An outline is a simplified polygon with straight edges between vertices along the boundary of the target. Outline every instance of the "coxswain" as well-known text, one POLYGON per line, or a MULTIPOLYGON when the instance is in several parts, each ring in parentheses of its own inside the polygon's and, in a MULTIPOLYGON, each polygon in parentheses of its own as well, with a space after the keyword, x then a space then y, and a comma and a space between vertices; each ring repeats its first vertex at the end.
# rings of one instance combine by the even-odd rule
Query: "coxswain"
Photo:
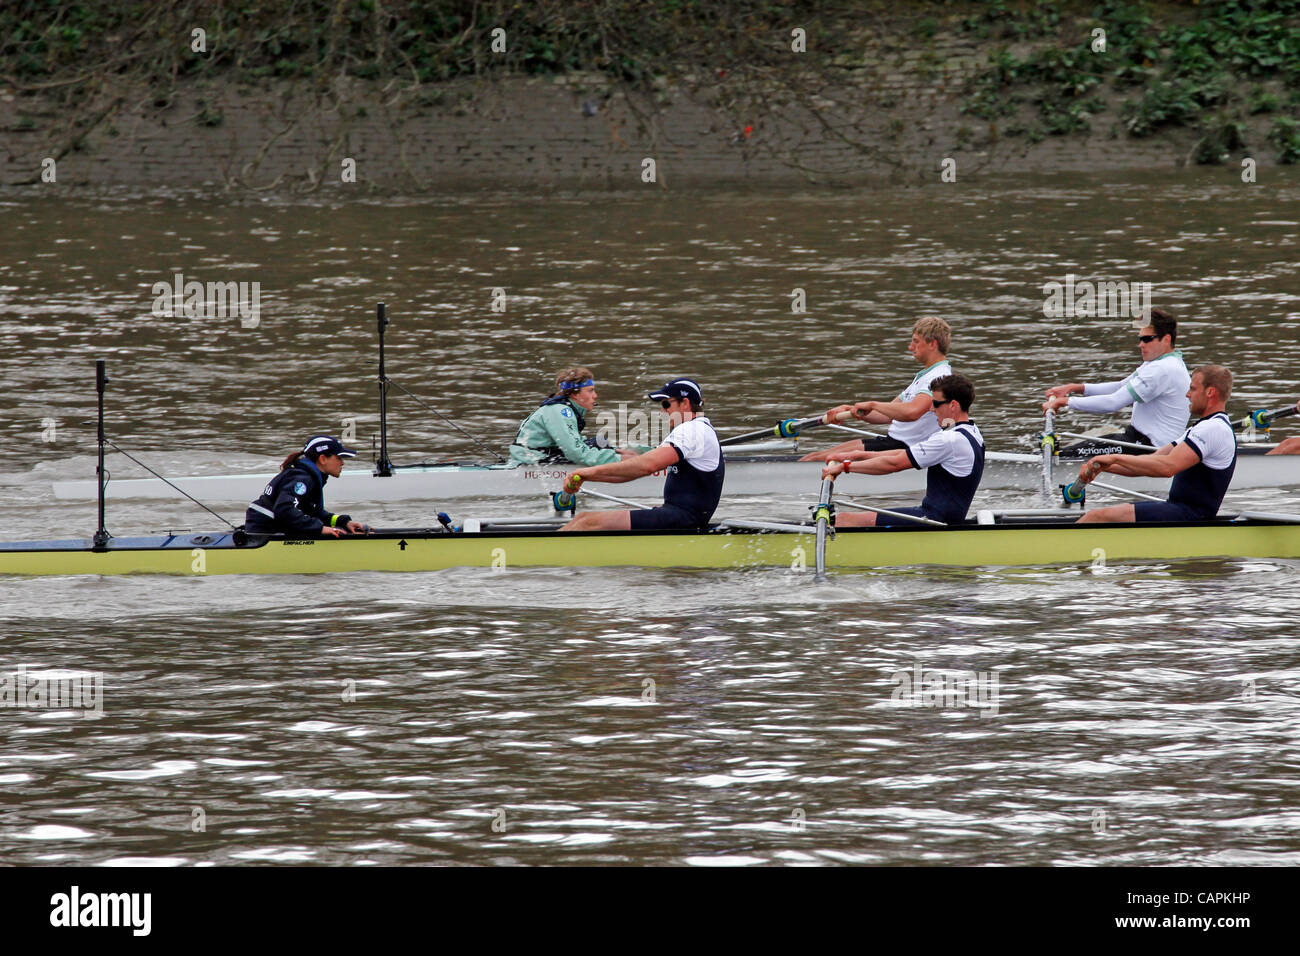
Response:
POLYGON ((1113 522, 1198 521, 1216 517, 1233 475, 1237 456, 1236 436, 1225 410, 1232 383, 1231 371, 1220 365, 1207 365, 1194 370, 1187 395, 1191 412, 1197 419, 1179 438, 1148 455, 1105 454, 1091 458, 1080 467, 1079 479, 1086 484, 1104 472, 1131 477, 1172 477, 1167 501, 1142 501, 1099 508, 1088 512, 1079 519, 1080 523, 1113 522))
POLYGON ((281 470, 265 487, 261 495, 247 510, 244 528, 249 533, 339 537, 345 534, 367 534, 370 528, 345 514, 333 514, 323 507, 323 488, 329 477, 339 477, 344 459, 356 457, 356 452, 343 446, 336 438, 326 435, 319 435, 311 438, 301 451, 290 454, 281 465, 281 470))
POLYGON ((947 322, 938 317, 924 317, 914 323, 908 351, 923 367, 893 401, 864 401, 836 406, 826 413, 823 420, 829 424, 837 423, 839 414, 851 410, 857 419, 876 425, 890 425, 886 436, 853 439, 838 445, 829 450, 806 455, 801 461, 818 461, 841 460, 844 453, 856 451, 879 451, 902 450, 928 438, 940 431, 940 425, 931 409, 931 388, 936 379, 952 374, 952 368, 947 358, 951 340, 951 328, 947 322))
POLYGON ((560 462, 570 462, 582 465, 596 465, 619 461, 637 454, 634 450, 611 447, 599 436, 584 438, 582 433, 586 424, 586 415, 593 410, 597 402, 597 389, 591 369, 575 366, 558 374, 555 381, 555 391, 523 421, 509 450, 511 460, 517 464, 533 465, 560 462))
POLYGON ((1090 384, 1072 383, 1047 389, 1043 412, 1066 409, 1094 414, 1109 414, 1134 405, 1130 424, 1124 430, 1080 442, 1060 449, 1062 457, 1076 457, 1125 452, 1125 446, 1113 444, 1115 440, 1158 448, 1175 440, 1186 429, 1189 413, 1187 392, 1191 379, 1180 352, 1176 349, 1177 321, 1165 311, 1155 307, 1147 315, 1147 322, 1138 333, 1138 346, 1143 362, 1133 373, 1121 380, 1090 384))
POLYGON ((652 509, 591 511, 578 513, 561 531, 593 530, 706 529, 720 499, 725 473, 724 455, 716 432, 709 419, 700 413, 703 402, 701 388, 692 380, 678 377, 647 397, 659 402, 671 428, 662 445, 619 462, 577 469, 566 478, 564 490, 573 495, 585 481, 621 483, 666 470, 663 504, 652 509))
MULTIPOLYGON (((985 458, 985 444, 977 425, 968 415, 974 396, 973 384, 961 374, 953 374, 931 381, 929 400, 934 414, 943 427, 928 438, 900 450, 846 452, 837 460, 831 460, 823 471, 823 478, 834 478, 841 474, 885 475, 913 468, 926 470, 926 494, 920 507, 892 509, 899 513, 920 516, 947 524, 958 524, 964 521, 982 477, 985 458)), ((874 526, 915 526, 915 521, 874 512, 837 513, 835 527, 874 526)))

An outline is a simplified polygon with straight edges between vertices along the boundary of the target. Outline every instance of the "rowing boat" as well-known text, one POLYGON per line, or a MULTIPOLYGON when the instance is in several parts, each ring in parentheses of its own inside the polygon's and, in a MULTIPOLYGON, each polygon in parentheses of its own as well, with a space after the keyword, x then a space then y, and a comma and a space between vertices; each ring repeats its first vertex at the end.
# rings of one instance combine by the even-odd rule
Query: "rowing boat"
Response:
MULTIPOLYGON (((557 490, 574 465, 505 466, 468 463, 435 463, 393 466, 389 476, 361 469, 346 470, 328 484, 329 503, 342 505, 409 500, 432 501, 546 495, 557 490)), ((805 494, 819 479, 822 462, 800 462, 797 454, 728 454, 724 496, 744 496, 805 494)), ((171 480, 176 489, 159 479, 111 479, 106 486, 107 496, 117 499, 158 499, 183 496, 177 488, 201 500, 215 502, 246 502, 257 496, 274 472, 252 472, 242 474, 180 477, 171 480)), ((1273 444, 1242 444, 1232 489, 1300 486, 1300 456, 1267 456, 1273 444)), ((988 452, 982 488, 1033 491, 1041 485, 1041 460, 1038 455, 988 452)), ((925 472, 910 469, 869 479, 872 494, 908 494, 925 490, 925 472)), ((53 492, 59 499, 94 500, 99 488, 94 479, 54 482, 53 492)), ((620 486, 629 496, 651 499, 662 497, 663 475, 658 473, 620 486)), ((1164 491, 1169 479, 1125 479, 1126 484, 1142 492, 1164 491)), ((1076 474, 1080 462, 1058 457, 1054 467, 1059 479, 1068 480, 1076 474)))
MULTIPOLYGON (((780 532, 721 522, 706 531, 601 532, 556 533, 554 522, 505 519, 466 522, 459 531, 416 529, 382 531, 365 537, 293 539, 231 532, 109 538, 98 551, 90 538, 0 543, 0 575, 221 574, 305 574, 368 571, 402 572, 433 571, 456 567, 510 567, 799 568, 812 565, 812 525, 784 525, 780 532)), ((1300 559, 1300 523, 1242 518, 1155 525, 1076 525, 1068 518, 1018 517, 1011 513, 950 527, 857 528, 840 530, 825 546, 828 568, 856 569, 907 566, 1022 566, 1221 557, 1300 559)))
MULTIPOLYGON (((385 375, 384 338, 388 320, 383 302, 378 305, 380 427, 374 470, 346 470, 330 482, 328 498, 332 504, 349 505, 409 500, 440 502, 448 500, 550 495, 577 466, 567 463, 532 465, 443 462, 394 465, 388 456, 387 397, 391 380, 385 375)), ((723 492, 724 497, 802 494, 818 480, 822 463, 799 461, 798 440, 801 430, 821 423, 815 418, 799 422, 791 418, 767 429, 725 439, 727 467, 723 492), (791 440, 738 445, 764 435, 791 440)), ((102 496, 120 499, 160 499, 185 497, 217 503, 246 502, 256 497, 275 473, 270 471, 237 474, 126 479, 54 481, 53 493, 58 499, 91 500, 102 496)), ((1044 435, 1044 444, 1054 452, 1043 455, 988 450, 981 484, 985 489, 1053 490, 1053 474, 1072 479, 1082 460, 1055 455, 1056 436, 1044 435)), ((1232 489, 1300 486, 1300 456, 1268 456, 1275 444, 1261 441, 1241 444, 1232 489)), ((925 471, 911 469, 872 478, 869 489, 876 495, 910 494, 926 490, 925 471)), ((622 490, 636 497, 661 498, 665 475, 658 473, 623 484, 622 490)), ((1165 491, 1168 479, 1133 478, 1125 486, 1141 492, 1165 491)), ((100 474, 111 475, 104 467, 103 395, 106 378, 96 380, 100 398, 99 420, 100 474)), ((1264 435, 1271 420, 1296 411, 1287 409, 1272 413, 1251 413, 1264 435)), ((861 434, 854 429, 831 423, 830 428, 861 434)))

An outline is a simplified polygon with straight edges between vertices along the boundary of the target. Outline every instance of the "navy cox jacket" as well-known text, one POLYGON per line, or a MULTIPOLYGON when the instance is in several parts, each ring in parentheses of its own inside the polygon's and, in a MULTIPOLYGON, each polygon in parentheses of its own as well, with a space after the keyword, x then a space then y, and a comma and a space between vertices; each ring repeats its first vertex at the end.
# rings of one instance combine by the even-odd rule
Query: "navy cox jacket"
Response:
POLYGON ((331 513, 323 507, 323 486, 328 479, 313 462, 307 459, 301 459, 282 471, 266 485, 261 496, 251 504, 246 513, 245 530, 254 533, 270 534, 274 533, 319 535, 324 525, 345 528, 351 519, 349 515, 331 513))

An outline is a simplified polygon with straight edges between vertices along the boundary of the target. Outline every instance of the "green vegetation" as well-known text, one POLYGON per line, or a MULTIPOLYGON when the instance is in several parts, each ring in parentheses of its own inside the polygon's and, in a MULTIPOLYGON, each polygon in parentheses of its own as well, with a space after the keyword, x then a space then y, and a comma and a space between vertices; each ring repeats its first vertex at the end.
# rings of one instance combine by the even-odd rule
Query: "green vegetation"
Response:
MULTIPOLYGON (((1138 138, 1179 126, 1200 132, 1196 161, 1215 162, 1244 145, 1246 115, 1277 114, 1268 140, 1288 163, 1297 161, 1295 120, 1279 114, 1300 109, 1300 0, 1202 0, 1198 3, 1113 0, 923 0, 902 6, 886 0, 185 0, 10 0, 0 5, 0 79, 20 93, 38 93, 85 112, 86 129, 111 113, 114 91, 144 85, 156 110, 174 105, 178 83, 197 77, 225 77, 249 86, 274 78, 307 82, 332 95, 343 77, 397 81, 426 104, 442 102, 441 80, 510 73, 543 76, 585 71, 611 83, 648 89, 665 79, 682 81, 693 89, 724 88, 716 101, 738 111, 782 102, 815 113, 820 91, 839 71, 863 68, 869 40, 891 55, 921 49, 912 69, 917 77, 947 75, 935 38, 953 31, 991 51, 964 94, 963 111, 995 127, 1010 117, 1006 135, 1039 140, 1087 131, 1100 111, 1117 110, 1116 129, 1138 138), (806 53, 792 55, 791 28, 806 30, 806 53), (193 50, 199 30, 206 49, 193 50)), ((222 124, 222 113, 204 105, 195 120, 210 127, 222 124)), ((900 103, 895 92, 877 98, 884 110, 900 103)))
POLYGON ((742 0, 534 0, 525 3, 500 0, 190 0, 12 0, 0 6, 0 63, 17 83, 68 82, 85 73, 135 76, 157 82, 233 68, 241 78, 334 76, 397 77, 423 82, 496 72, 552 74, 578 70, 598 71, 623 80, 643 81, 695 64, 762 63, 774 54, 788 54, 791 25, 805 25, 809 55, 853 49, 843 31, 820 27, 823 4, 808 0, 746 2, 742 0), (191 50, 193 30, 205 30, 205 53, 191 50), (493 30, 505 29, 504 50, 493 50, 493 30))
POLYGON ((1286 164, 1293 164, 1300 163, 1300 122, 1295 119, 1286 117, 1280 117, 1275 122, 1268 136, 1269 141, 1279 149, 1279 162, 1286 164))
MULTIPOLYGON (((1125 96, 1119 108, 1124 127, 1132 137, 1148 136, 1166 127, 1188 126, 1204 133, 1194 153, 1197 162, 1215 163, 1245 145, 1241 115, 1278 111, 1280 96, 1266 91, 1259 81, 1271 80, 1290 90, 1293 104, 1300 93, 1300 0, 1209 0, 1157 25, 1150 3, 1108 0, 1096 4, 1089 15, 1063 21, 1060 3, 991 0, 980 14, 962 21, 965 31, 979 37, 1022 40, 1048 37, 1050 41, 1020 58, 1003 45, 990 54, 987 65, 972 81, 962 109, 985 120, 1015 114, 1023 103, 1037 102, 1041 132, 1060 136, 1089 128, 1088 116, 1104 108, 1104 102, 1092 93, 1110 90, 1112 96, 1125 96), (1254 80, 1249 99, 1234 95, 1234 90, 1254 80), (1105 49, 1101 49, 1099 30, 1105 31, 1105 49)), ((1287 156, 1292 140, 1276 126, 1270 140, 1287 156)))

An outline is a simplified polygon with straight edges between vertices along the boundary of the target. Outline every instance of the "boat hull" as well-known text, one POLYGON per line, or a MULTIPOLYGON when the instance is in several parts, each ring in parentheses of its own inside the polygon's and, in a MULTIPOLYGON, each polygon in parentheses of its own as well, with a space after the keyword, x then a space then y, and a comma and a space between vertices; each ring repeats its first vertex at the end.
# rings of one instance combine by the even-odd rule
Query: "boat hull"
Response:
MULTIPOLYGON (((399 467, 392 476, 379 477, 362 470, 345 471, 327 485, 326 498, 331 507, 406 500, 437 502, 455 499, 487 499, 501 497, 544 497, 559 489, 570 468, 553 465, 517 467, 448 464, 399 467)), ((820 479, 820 462, 799 462, 796 456, 728 457, 724 493, 728 497, 782 494, 805 495, 814 494, 820 479)), ((1267 445, 1241 451, 1231 487, 1237 489, 1300 485, 1300 456, 1265 456, 1267 445)), ((272 474, 181 477, 172 482, 185 492, 207 502, 247 502, 256 498, 272 474)), ((990 453, 982 483, 982 488, 1036 491, 1042 487, 1041 464, 1034 456, 990 453)), ((159 499, 183 497, 178 491, 157 479, 123 479, 110 481, 105 492, 110 499, 159 499)), ((890 475, 861 479, 861 491, 877 495, 908 494, 925 490, 925 472, 912 469, 890 475)), ((658 474, 608 488, 621 496, 652 501, 662 498, 663 476, 658 474)), ((59 499, 92 500, 98 495, 95 480, 54 482, 54 494, 59 499)), ((1151 494, 1168 490, 1168 479, 1116 479, 1116 483, 1151 494)), ((1078 462, 1060 461, 1054 471, 1055 484, 1067 483, 1077 475, 1078 462)))
MULTIPOLYGON (((286 540, 255 537, 245 546, 236 546, 230 533, 113 539, 106 551, 94 552, 85 539, 0 545, 0 575, 158 574, 201 575, 435 571, 455 567, 618 567, 697 568, 811 567, 814 555, 813 535, 716 529, 708 532, 588 532, 558 537, 555 531, 461 533, 389 532, 363 538, 286 540)), ((965 567, 1111 563, 1135 560, 1175 560, 1193 558, 1300 558, 1300 525, 1265 521, 1218 521, 1154 526, 1043 524, 841 530, 827 545, 828 567, 850 569, 935 565, 965 567)))

